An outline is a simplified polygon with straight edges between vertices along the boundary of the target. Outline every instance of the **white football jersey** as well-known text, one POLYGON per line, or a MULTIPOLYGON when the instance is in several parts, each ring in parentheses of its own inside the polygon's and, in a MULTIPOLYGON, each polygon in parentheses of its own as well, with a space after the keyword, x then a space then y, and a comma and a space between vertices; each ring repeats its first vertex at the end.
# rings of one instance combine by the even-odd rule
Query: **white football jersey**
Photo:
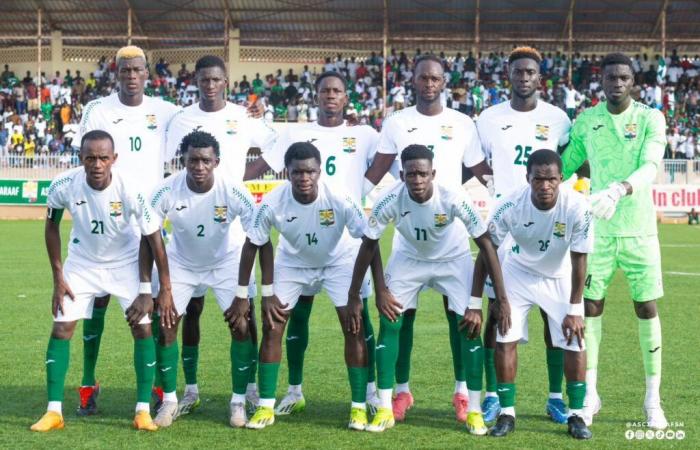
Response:
POLYGON ((479 237, 487 231, 486 225, 472 206, 472 202, 466 191, 460 187, 454 188, 433 182, 433 196, 423 204, 413 201, 404 182, 397 182, 382 192, 375 203, 368 221, 367 237, 378 240, 388 224, 394 222, 398 235, 393 250, 414 259, 428 261, 457 259, 470 253, 469 242, 462 237, 464 227, 453 222, 458 219, 465 225, 468 233, 473 237, 479 237))
POLYGON ((336 127, 325 127, 314 122, 301 125, 287 127, 270 150, 263 153, 262 157, 275 172, 280 172, 284 167, 284 156, 287 150, 293 143, 305 141, 311 143, 318 148, 321 155, 322 180, 336 192, 346 192, 359 205, 362 201, 362 191, 366 172, 374 156, 379 136, 374 129, 366 125, 348 126, 344 124, 336 127))
POLYGON ((82 166, 60 173, 52 182, 49 188, 47 202, 49 209, 64 209, 69 211, 73 219, 68 250, 68 258, 88 263, 99 264, 99 268, 111 268, 120 267, 137 261, 140 237, 134 233, 130 221, 137 223, 143 235, 149 235, 159 230, 159 222, 149 209, 144 196, 127 188, 125 179, 116 170, 112 170, 112 179, 109 186, 101 191, 94 190, 87 184, 85 170, 82 166))
POLYGON ((255 214, 252 225, 247 234, 253 244, 262 245, 269 241, 272 227, 276 228, 280 233, 275 263, 282 266, 305 268, 319 268, 353 259, 357 253, 351 249, 356 248, 353 238, 361 238, 365 233, 365 216, 357 204, 348 195, 334 192, 325 183, 318 181, 318 198, 310 204, 302 204, 293 199, 291 183, 287 180, 264 197, 255 214), (347 228, 349 235, 343 232, 347 228))
POLYGON ((181 110, 173 119, 168 127, 166 137, 168 158, 174 157, 178 151, 182 139, 192 131, 199 130, 212 134, 218 141, 220 148, 220 160, 219 171, 235 182, 242 182, 245 171, 246 159, 250 147, 260 147, 263 151, 272 146, 278 134, 261 119, 255 119, 248 116, 246 108, 227 101, 225 108, 215 112, 206 112, 201 109, 198 103, 189 106, 181 110))
POLYGON ((104 130, 112 136, 118 157, 114 167, 120 171, 130 189, 149 195, 159 182, 163 179, 165 162, 169 159, 165 151, 165 133, 168 123, 180 108, 161 99, 144 96, 142 104, 134 107, 124 105, 118 98, 118 94, 115 93, 109 96, 91 101, 85 106, 78 133, 75 140, 78 146, 83 135, 92 130, 104 130))
POLYGON ((544 101, 538 101, 535 109, 527 112, 520 112, 513 109, 508 101, 487 108, 479 116, 476 124, 484 155, 490 160, 494 175, 494 186, 497 198, 528 185, 526 178, 526 165, 530 154, 536 150, 545 149, 556 151, 559 146, 564 146, 568 143, 571 122, 563 110, 544 101))
POLYGON ((568 186, 560 185, 557 203, 551 210, 543 211, 536 208, 531 200, 531 187, 527 186, 500 199, 494 208, 489 220, 489 230, 495 244, 500 245, 509 232, 516 243, 507 254, 504 264, 513 264, 520 269, 543 277, 558 278, 570 276, 571 268, 569 252, 590 253, 593 248, 593 234, 590 207, 585 197, 574 191, 568 186))
POLYGON ((240 182, 235 182, 216 169, 214 174, 215 180, 213 187, 207 193, 196 193, 189 189, 186 182, 187 172, 184 170, 166 179, 152 195, 150 205, 161 221, 167 217, 172 225, 171 239, 167 249, 169 258, 192 270, 207 270, 218 267, 229 261, 237 263, 244 238, 231 232, 231 225, 237 217, 246 231, 254 213, 254 201, 247 188, 240 182))
POLYGON ((434 155, 433 167, 436 171, 436 181, 446 186, 462 187, 462 166, 471 167, 484 160, 476 127, 470 117, 455 110, 446 108, 439 114, 434 116, 423 115, 413 106, 393 113, 383 122, 377 153, 396 154, 399 161, 401 152, 408 146, 412 144, 423 144, 433 151, 434 155))

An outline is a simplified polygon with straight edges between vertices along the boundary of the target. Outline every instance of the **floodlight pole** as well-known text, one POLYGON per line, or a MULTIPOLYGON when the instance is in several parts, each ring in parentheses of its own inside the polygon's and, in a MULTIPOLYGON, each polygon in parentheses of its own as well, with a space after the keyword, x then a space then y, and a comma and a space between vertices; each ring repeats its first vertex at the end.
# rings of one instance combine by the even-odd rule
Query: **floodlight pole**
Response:
POLYGON ((568 78, 567 76, 569 82, 572 82, 573 46, 573 20, 574 14, 575 0, 571 0, 568 17, 568 78))
POLYGON ((661 34, 662 58, 666 59, 666 7, 664 7, 661 13, 661 34))
POLYGON ((476 78, 476 82, 477 84, 479 79, 480 65, 480 60, 479 56, 480 48, 480 0, 476 0, 475 23, 475 35, 474 39, 475 47, 475 52, 476 64, 475 68, 476 78))
POLYGON ((388 33, 389 29, 388 8, 388 0, 383 0, 383 19, 384 17, 383 36, 382 38, 383 42, 383 59, 381 67, 382 75, 382 110, 381 115, 383 120, 386 116, 387 107, 386 103, 387 99, 387 75, 386 66, 388 55, 387 56, 388 33))
POLYGON ((40 7, 37 11, 37 70, 38 88, 41 89, 41 77, 42 55, 42 10, 40 7))
POLYGON ((131 45, 132 41, 132 9, 128 7, 127 24, 127 45, 131 45))

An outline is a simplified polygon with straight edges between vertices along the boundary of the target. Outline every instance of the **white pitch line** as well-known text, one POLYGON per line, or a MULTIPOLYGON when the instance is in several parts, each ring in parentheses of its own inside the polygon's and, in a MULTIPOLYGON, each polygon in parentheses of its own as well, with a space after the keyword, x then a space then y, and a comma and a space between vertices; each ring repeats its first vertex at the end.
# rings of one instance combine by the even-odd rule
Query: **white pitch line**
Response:
POLYGON ((700 248, 700 244, 664 244, 660 246, 662 247, 667 248, 700 248))
POLYGON ((700 273, 688 272, 687 272, 668 271, 663 273, 670 275, 687 276, 700 276, 700 273))

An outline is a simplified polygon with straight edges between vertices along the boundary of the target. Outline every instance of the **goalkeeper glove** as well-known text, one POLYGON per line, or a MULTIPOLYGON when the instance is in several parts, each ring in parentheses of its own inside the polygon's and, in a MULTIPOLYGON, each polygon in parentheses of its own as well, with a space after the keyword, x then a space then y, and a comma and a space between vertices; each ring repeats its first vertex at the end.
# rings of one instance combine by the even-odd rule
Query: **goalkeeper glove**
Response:
POLYGON ((591 196, 591 210, 594 216, 599 219, 610 220, 613 216, 615 212, 617 204, 621 198, 625 196, 627 192, 626 187, 621 183, 616 182, 610 184, 608 188, 591 196))

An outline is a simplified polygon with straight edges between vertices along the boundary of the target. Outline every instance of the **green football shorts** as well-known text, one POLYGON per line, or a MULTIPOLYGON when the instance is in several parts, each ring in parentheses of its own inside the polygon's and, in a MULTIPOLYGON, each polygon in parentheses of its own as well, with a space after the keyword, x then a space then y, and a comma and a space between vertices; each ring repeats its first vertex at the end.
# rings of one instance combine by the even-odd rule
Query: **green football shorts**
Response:
POLYGON ((621 237, 595 236, 593 253, 589 255, 587 273, 584 292, 584 298, 592 300, 603 300, 606 296, 607 290, 618 268, 622 269, 628 283, 632 299, 638 302, 645 302, 661 298, 663 294, 663 288, 659 242, 657 236, 621 237))

